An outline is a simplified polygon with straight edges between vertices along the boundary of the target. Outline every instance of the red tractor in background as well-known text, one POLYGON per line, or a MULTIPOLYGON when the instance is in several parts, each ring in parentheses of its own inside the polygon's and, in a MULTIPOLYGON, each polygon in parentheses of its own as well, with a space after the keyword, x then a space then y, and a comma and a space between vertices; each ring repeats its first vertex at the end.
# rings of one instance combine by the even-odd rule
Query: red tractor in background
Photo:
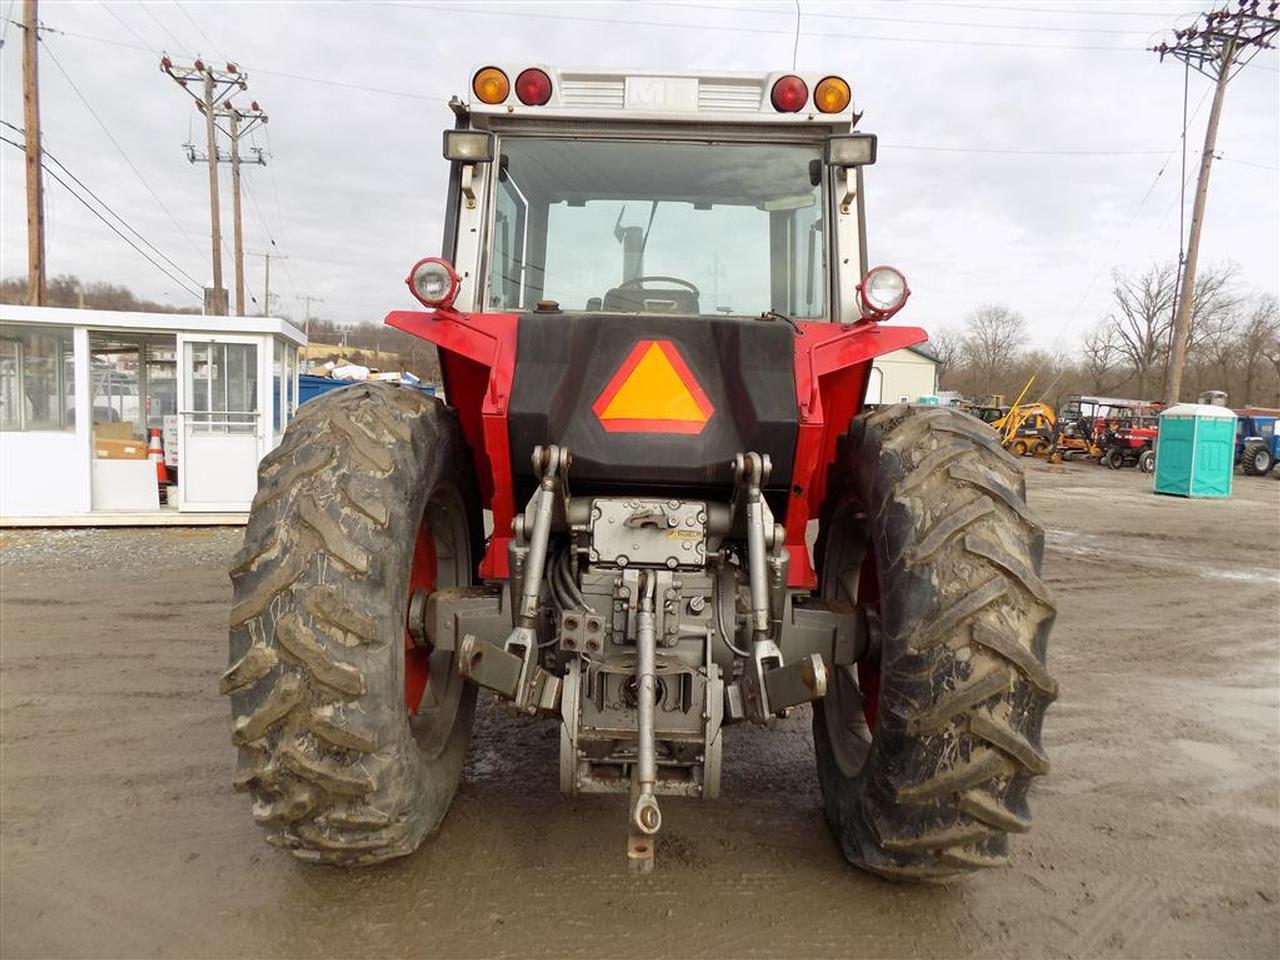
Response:
POLYGON ((1061 445, 1066 452, 1085 452, 1099 463, 1114 469, 1137 465, 1145 474, 1154 472, 1156 438, 1160 413, 1164 405, 1158 402, 1078 395, 1067 398, 1059 412, 1059 422, 1074 425, 1073 438, 1064 440, 1061 445))
POLYGON ((1156 439, 1158 430, 1155 424, 1134 424, 1130 421, 1109 421, 1101 431, 1097 442, 1100 450, 1099 463, 1114 469, 1135 465, 1144 473, 1154 473, 1156 439))
POLYGON ((410 853, 443 821, 461 777, 478 689, 560 722, 560 784, 566 794, 625 795, 629 863, 650 869, 667 799, 718 796, 724 727, 744 721, 766 725, 809 702, 825 813, 847 860, 884 877, 933 880, 1007 862, 1010 835, 1029 829, 1028 786, 1049 768, 1041 743, 1041 720, 1057 689, 1044 663, 1054 601, 1040 574, 1044 532, 1027 506, 1022 473, 989 426, 949 408, 901 405, 860 413, 873 358, 927 338, 921 329, 886 324, 910 294, 901 272, 867 264, 862 179, 876 157, 876 137, 856 131, 849 86, 840 76, 570 71, 534 66, 480 68, 443 141, 451 168, 442 255, 415 264, 407 283, 424 310, 391 312, 386 322, 438 346, 446 399, 378 383, 332 391, 300 408, 281 445, 264 460, 243 547, 234 562, 229 664, 221 689, 231 697, 237 776, 270 842, 310 861, 363 865, 410 853))

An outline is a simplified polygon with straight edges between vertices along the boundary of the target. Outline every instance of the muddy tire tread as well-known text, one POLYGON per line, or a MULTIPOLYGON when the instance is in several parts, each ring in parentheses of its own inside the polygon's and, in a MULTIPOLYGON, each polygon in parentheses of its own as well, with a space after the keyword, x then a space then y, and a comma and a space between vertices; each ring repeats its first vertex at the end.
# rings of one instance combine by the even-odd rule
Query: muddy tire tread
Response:
MULTIPOLYGON (((240 749, 234 787, 251 795, 253 814, 271 843, 307 860, 347 864, 373 863, 413 851, 443 816, 457 783, 422 783, 423 768, 403 706, 403 681, 387 675, 395 661, 387 644, 403 642, 403 598, 397 596, 396 565, 411 557, 414 532, 433 478, 451 477, 467 501, 473 538, 480 527, 470 458, 454 411, 417 391, 381 384, 364 384, 335 390, 307 404, 289 426, 281 445, 264 460, 243 546, 229 566, 233 587, 230 666, 218 687, 232 699, 233 741, 240 749)), ((461 753, 451 738, 445 760, 460 772, 474 699, 470 694, 461 723, 461 753)))
POLYGON ((991 429, 956 411, 900 405, 857 416, 836 455, 819 539, 818 562, 853 504, 872 504, 865 522, 870 543, 880 543, 881 687, 878 724, 863 768, 850 777, 837 766, 820 702, 815 711, 814 730, 827 815, 847 860, 878 875, 905 880, 941 880, 1009 862, 1008 834, 1025 832, 1031 821, 1026 799, 1030 781, 1050 768, 1041 741, 1042 716, 1058 690, 1044 663, 1047 638, 1055 613, 1053 596, 1040 575, 1044 530, 1027 509, 1022 471, 991 429))

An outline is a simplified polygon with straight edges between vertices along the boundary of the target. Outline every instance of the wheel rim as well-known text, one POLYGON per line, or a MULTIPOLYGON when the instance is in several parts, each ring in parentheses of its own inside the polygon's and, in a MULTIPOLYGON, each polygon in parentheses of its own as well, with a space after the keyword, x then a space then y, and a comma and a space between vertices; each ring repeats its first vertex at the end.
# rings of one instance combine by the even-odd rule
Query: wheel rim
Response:
MULTIPOLYGON (((454 651, 416 645, 406 627, 404 639, 404 681, 406 710, 411 728, 421 752, 427 758, 437 757, 449 741, 466 683, 455 668, 454 651)), ((425 507, 417 535, 410 571, 406 607, 415 590, 422 589, 430 592, 469 584, 471 577, 471 554, 466 513, 460 494, 451 487, 436 491, 425 507)))
POLYGON ((1259 472, 1265 472, 1269 466, 1270 460, 1270 455, 1264 451, 1260 451, 1255 456, 1254 463, 1255 470, 1259 472))
MULTIPOLYGON (((410 569, 408 592, 410 599, 419 588, 432 593, 436 588, 438 565, 434 539, 430 527, 428 517, 425 512, 417 532, 414 553, 410 569)), ((417 713, 427 686, 430 674, 430 650, 415 643, 406 625, 404 636, 405 658, 404 683, 406 708, 411 715, 417 713)))
MULTIPOLYGON (((822 706, 830 747, 835 760, 844 775, 853 777, 864 765, 878 718, 880 683, 879 644, 873 643, 870 655, 853 665, 837 667, 822 706)), ((846 599, 864 612, 871 630, 878 628, 879 584, 874 552, 867 549, 866 538, 850 536, 830 551, 823 568, 823 595, 833 599, 846 599)), ((843 511, 846 517, 852 510, 843 511)))

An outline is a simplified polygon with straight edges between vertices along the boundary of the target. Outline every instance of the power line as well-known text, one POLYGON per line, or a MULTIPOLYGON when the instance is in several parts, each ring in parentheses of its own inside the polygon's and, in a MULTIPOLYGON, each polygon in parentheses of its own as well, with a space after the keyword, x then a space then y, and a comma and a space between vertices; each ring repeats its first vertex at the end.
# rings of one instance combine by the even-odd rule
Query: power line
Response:
POLYGON ((200 251, 193 239, 152 187, 133 162, 102 119, 61 64, 46 40, 44 47, 46 53, 115 148, 140 182, 198 255, 200 251))
MULTIPOLYGON (((252 67, 242 67, 247 71, 251 70, 255 73, 291 79, 299 81, 435 103, 448 104, 450 98, 343 81, 288 72, 252 67)), ((154 46, 145 43, 137 44, 64 29, 41 25, 41 31, 79 39, 86 40, 126 49, 130 49, 156 55, 157 51, 154 46)))
POLYGON ((794 0, 795 8, 795 33, 793 45, 793 56, 792 71, 797 70, 798 53, 798 49, 800 38, 801 20, 802 14, 799 0, 794 0))
POLYGON ((12 19, 13 10, 16 0, 10 0, 6 14, 3 28, 0 28, 0 51, 3 50, 11 24, 16 23, 12 19))
MULTIPOLYGON (((925 6, 964 9, 972 9, 1003 12, 1016 12, 1042 14, 1073 15, 1120 17, 1164 18, 1170 15, 1170 11, 1164 10, 1150 12, 1117 10, 1112 2, 1107 4, 1109 8, 1104 10, 1070 9, 1044 7, 1010 6, 987 4, 939 2, 935 0, 916 0, 914 6, 925 6)), ((1198 11, 1187 10, 1180 13, 1174 11, 1173 16, 1189 16, 1198 11)))
MULTIPOLYGON (((43 152, 45 158, 54 162, 72 180, 123 226, 176 270, 198 287, 201 283, 179 264, 152 243, 118 213, 103 199, 77 176, 59 159, 46 148, 43 152)), ((7 121, 0 119, 0 124, 25 137, 25 130, 7 121)))
MULTIPOLYGON (((1051 356, 1064 336, 1071 327, 1104 271, 1146 205, 1180 146, 1180 142, 1167 152, 1163 162, 1148 186, 1137 206, 1117 235, 1106 257, 1099 260, 1098 267, 1085 287, 1048 349, 1047 356, 1051 356)), ((1207 90, 1190 116, 1189 121, 1196 117, 1208 98, 1207 90)), ((1040 394, 1045 396, 1062 376, 1061 372, 1049 385, 1041 389, 1040 394)), ((1043 360, 1032 372, 1033 377, 1039 373, 1043 366, 1043 360)))
MULTIPOLYGON (((281 220, 285 219, 281 206, 277 179, 274 172, 274 164, 267 167, 271 178, 273 201, 276 216, 281 220)), ((297 285, 288 266, 288 258, 284 258, 284 272, 290 289, 290 293, 296 296, 297 285)), ((275 154, 272 148, 270 128, 265 126, 262 130, 269 154, 275 154)), ((278 250, 276 243, 268 231, 268 238, 274 247, 278 250)), ((266 231, 265 217, 263 218, 263 226, 266 231)))
MULTIPOLYGON (((1010 41, 898 37, 879 35, 840 33, 829 31, 801 31, 797 32, 801 36, 823 39, 843 39, 859 41, 908 43, 939 45, 1100 51, 1118 53, 1131 53, 1135 47, 1110 45, 1050 44, 1010 41)), ((561 21, 676 29, 682 30, 701 29, 782 37, 791 34, 776 29, 741 25, 686 23, 605 17, 592 17, 534 12, 522 8, 514 10, 503 10, 500 16, 561 21)), ((427 4, 397 4, 395 8, 434 12, 480 14, 497 17, 497 12, 462 6, 450 6, 427 4)))
MULTIPOLYGON (((135 243, 74 189, 53 170, 46 165, 42 164, 45 172, 113 232, 179 287, 197 299, 202 300, 202 295, 188 287, 177 277, 135 243)), ((20 149, 24 149, 23 145, 0 134, 0 140, 20 149)))
MULTIPOLYGON (((886 143, 881 146, 892 146, 899 149, 945 152, 1034 156, 1155 156, 1163 154, 1162 150, 1115 151, 1111 150, 1026 150, 1009 148, 903 144, 896 145, 886 143)), ((449 103, 447 98, 412 92, 339 81, 281 71, 253 68, 253 72, 313 83, 411 99, 440 103, 449 103)), ((76 38, 154 54, 154 48, 66 30, 44 27, 44 30, 76 38)), ((274 170, 269 167, 273 181, 275 180, 274 170)), ((675 26, 671 24, 652 24, 656 26, 675 26)), ((778 31, 762 31, 770 34, 778 31)), ((1267 71, 1272 68, 1258 67, 1267 71)))
MULTIPOLYGON (((1038 32, 1089 33, 1118 35, 1147 36, 1154 31, 1108 28, 998 23, 967 21, 954 21, 860 14, 848 14, 806 11, 805 18, 818 19, 896 23, 929 26, 1029 31, 1038 32)), ((791 16, 788 11, 747 6, 713 3, 701 9, 741 13, 768 14, 778 16, 791 16)), ((642 0, 643 5, 688 9, 688 5, 670 0, 642 0)))
POLYGON ((1275 172, 1280 172, 1280 166, 1274 166, 1223 156, 1219 156, 1215 158, 1225 162, 1238 164, 1259 169, 1275 172))
POLYGON ((121 17, 116 12, 105 0, 99 0, 99 5, 119 23, 142 44, 148 43, 136 30, 121 17))
POLYGON ((194 19, 183 4, 177 0, 173 0, 173 4, 186 19, 201 37, 209 46, 209 53, 218 54, 220 58, 224 60, 229 59, 218 51, 217 47, 209 37, 194 19))
MULTIPOLYGON (((287 264, 290 258, 283 254, 272 233, 263 214, 250 181, 245 181, 246 191, 273 252, 278 256, 282 264, 287 264)), ((286 265, 283 267, 290 295, 296 296, 296 286, 289 267, 286 265)))
POLYGON ((153 21, 159 25, 163 32, 167 34, 174 43, 179 51, 185 51, 190 52, 189 48, 179 40, 176 36, 148 7, 145 3, 139 0, 138 7, 144 11, 153 21))
POLYGON ((1074 150, 998 148, 960 146, 898 144, 886 142, 880 144, 880 148, 887 148, 935 152, 947 152, 979 154, 1025 156, 1098 157, 1153 156, 1165 155, 1165 150, 1136 150, 1126 151, 1104 150, 1074 150))

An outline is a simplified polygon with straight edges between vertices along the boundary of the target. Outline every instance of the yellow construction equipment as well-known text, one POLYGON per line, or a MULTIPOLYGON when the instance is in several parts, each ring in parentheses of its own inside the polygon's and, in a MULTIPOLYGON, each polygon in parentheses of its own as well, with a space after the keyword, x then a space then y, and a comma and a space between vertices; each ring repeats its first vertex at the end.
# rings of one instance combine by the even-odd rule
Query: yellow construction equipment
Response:
POLYGON ((1024 404, 1023 400, 1034 381, 1033 375, 1024 386, 1014 403, 1004 416, 994 421, 991 425, 1000 433, 1002 445, 1016 456, 1039 456, 1048 453, 1053 445, 1053 437, 1056 418, 1053 408, 1042 401, 1024 404))

